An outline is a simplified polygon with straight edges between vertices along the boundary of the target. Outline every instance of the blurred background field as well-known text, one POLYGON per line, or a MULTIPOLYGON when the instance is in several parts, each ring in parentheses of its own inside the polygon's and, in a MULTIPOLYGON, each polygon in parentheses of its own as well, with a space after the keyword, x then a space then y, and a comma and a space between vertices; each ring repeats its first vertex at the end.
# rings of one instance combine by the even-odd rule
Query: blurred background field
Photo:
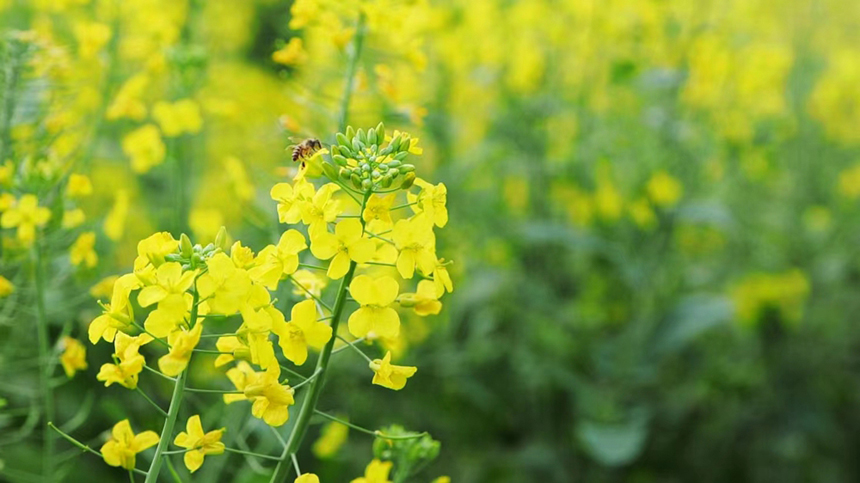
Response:
MULTIPOLYGON (((94 377, 111 349, 86 343, 86 326, 99 312, 97 282, 128 270, 139 240, 158 230, 192 233, 195 241, 210 242, 220 227, 260 248, 281 234, 268 189, 290 175, 290 136, 335 138, 348 46, 361 8, 368 14, 368 34, 348 121, 366 129, 380 121, 420 138, 419 177, 447 184, 450 223, 437 242, 451 258, 455 288, 439 317, 404 316, 405 336, 391 345, 398 357, 420 369, 407 388, 394 394, 370 385, 353 359, 336 360, 324 403, 371 428, 392 422, 429 433, 443 444, 439 458, 415 482, 447 474, 455 482, 857 481, 860 477, 860 327, 853 318, 860 306, 860 3, 843 0, 565 0, 367 0, 362 2, 243 0, 0 0, 0 142, 0 189, 19 195, 10 166, 27 173, 26 190, 47 196, 54 181, 74 171, 92 179, 91 193, 41 198, 54 214, 48 226, 47 307, 52 342, 67 334, 87 344, 89 368, 56 388, 56 419, 95 446, 117 420, 134 413, 136 428, 159 427, 145 402, 116 387, 104 388, 94 377), (83 232, 94 232, 97 263, 71 263, 83 232)), ((0 272, 15 288, 0 287, 0 480, 30 482, 39 472, 42 430, 29 251, 20 250, 13 230, 3 230, 0 272)), ((352 432, 341 446, 334 435, 304 449, 303 464, 327 483, 358 477, 371 456, 370 441, 352 432)), ((269 481, 258 465, 232 455, 211 459, 193 481, 269 481)), ((66 481, 126 481, 125 473, 70 450, 66 481)), ((230 406, 203 416, 235 429, 248 418, 247 409, 230 406)), ((191 377, 204 382, 216 369, 200 363, 191 377)), ((262 443, 253 424, 244 436, 251 445, 262 443)), ((161 401, 169 398, 170 385, 151 390, 161 401)))

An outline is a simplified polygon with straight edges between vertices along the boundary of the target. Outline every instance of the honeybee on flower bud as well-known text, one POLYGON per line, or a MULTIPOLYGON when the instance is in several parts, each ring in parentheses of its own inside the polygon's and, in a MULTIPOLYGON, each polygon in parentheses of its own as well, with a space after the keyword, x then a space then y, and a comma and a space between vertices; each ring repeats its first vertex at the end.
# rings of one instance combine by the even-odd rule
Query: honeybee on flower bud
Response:
POLYGON ((293 146, 292 159, 295 162, 301 160, 301 167, 305 168, 305 162, 304 160, 310 157, 317 151, 322 148, 321 142, 317 139, 313 138, 308 138, 293 146))

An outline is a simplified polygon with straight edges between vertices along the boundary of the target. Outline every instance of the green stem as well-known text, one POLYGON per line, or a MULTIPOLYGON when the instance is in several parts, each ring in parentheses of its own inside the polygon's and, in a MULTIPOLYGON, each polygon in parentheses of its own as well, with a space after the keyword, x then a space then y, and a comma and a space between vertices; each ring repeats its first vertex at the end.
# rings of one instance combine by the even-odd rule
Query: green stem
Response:
POLYGON ((339 131, 344 133, 347 127, 349 106, 355 85, 355 78, 363 44, 365 33, 365 26, 366 18, 363 10, 359 15, 354 39, 353 48, 350 55, 346 73, 346 79, 343 97, 341 101, 339 120, 339 131))
POLYGON ((186 387, 185 391, 196 393, 204 393, 227 394, 244 394, 244 391, 232 390, 210 389, 206 389, 186 387))
POLYGON ((362 351, 351 342, 341 336, 336 336, 345 343, 359 354, 366 360, 369 362, 367 363, 372 363, 373 361, 362 351))
POLYGON ((279 461, 281 459, 276 456, 265 455, 263 454, 246 451, 225 447, 225 451, 240 454, 266 459, 279 461))
MULTIPOLYGON (((33 267, 36 289, 37 327, 41 365, 40 385, 46 423, 54 419, 54 395, 50 379, 53 366, 50 360, 51 356, 51 349, 48 324, 44 300, 45 294, 44 278, 42 268, 42 259, 41 236, 35 242, 33 261, 33 267)), ((53 481, 53 459, 55 446, 54 435, 50 427, 46 425, 43 431, 42 474, 45 481, 53 481)))
POLYGON ((155 407, 162 416, 167 417, 168 413, 166 412, 155 402, 138 386, 136 389, 139 394, 148 402, 154 407, 155 407))
POLYGON ((346 426, 364 433, 388 440, 403 440, 419 438, 427 434, 426 432, 416 433, 417 434, 398 436, 392 436, 386 435, 379 431, 374 431, 353 424, 318 410, 314 410, 316 414, 335 422, 346 425, 346 426))
MULTIPOLYGON (((145 483, 153 483, 157 482, 163 460, 162 455, 170 443, 172 437, 174 426, 176 422, 183 397, 188 373, 188 366, 177 377, 168 412, 156 450, 146 478, 145 483)), ((193 300, 190 318, 193 326, 197 321, 199 293, 196 291, 196 283, 193 289, 193 300)))
MULTIPOLYGON (((48 428, 53 430, 60 434, 62 437, 74 445, 84 451, 89 452, 103 459, 103 455, 98 451, 93 449, 79 441, 57 428, 50 420, 47 424, 48 428)), ((146 475, 147 473, 142 470, 136 468, 132 470, 136 473, 146 475)))

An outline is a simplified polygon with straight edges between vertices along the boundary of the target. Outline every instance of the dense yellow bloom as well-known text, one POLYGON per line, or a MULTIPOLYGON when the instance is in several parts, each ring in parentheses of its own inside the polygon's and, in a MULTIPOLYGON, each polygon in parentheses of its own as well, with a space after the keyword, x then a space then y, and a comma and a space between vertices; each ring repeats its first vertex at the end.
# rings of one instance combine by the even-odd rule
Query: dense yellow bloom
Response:
POLYGON ((363 226, 358 219, 351 218, 338 222, 335 227, 335 233, 322 232, 311 238, 311 251, 316 258, 323 260, 331 259, 327 272, 328 277, 334 280, 342 278, 349 271, 350 261, 365 263, 373 257, 375 252, 375 243, 368 238, 363 237, 363 226))
POLYGON ((129 295, 136 282, 136 277, 127 275, 117 279, 113 286, 110 304, 104 305, 104 312, 91 322, 88 329, 88 336, 91 343, 95 344, 102 338, 108 342, 113 342, 118 330, 128 328, 134 319, 133 307, 129 300, 129 295))
POLYGON ((187 420, 186 427, 186 431, 181 432, 175 437, 174 442, 175 445, 189 450, 184 453, 184 464, 191 473, 194 473, 203 463, 205 456, 223 454, 225 450, 225 446, 221 441, 223 434, 227 429, 223 428, 204 433, 199 415, 194 415, 187 420))
POLYGON ((393 463, 389 461, 383 462, 377 459, 373 459, 365 470, 364 476, 352 480, 351 483, 391 483, 389 479, 388 479, 390 471, 393 465, 393 463))
POLYGON ((368 225, 368 229, 375 231, 382 231, 390 229, 393 225, 390 210, 396 198, 396 192, 385 196, 375 195, 368 198, 365 208, 362 214, 363 219, 368 225))
POLYGON ((417 315, 422 316, 438 314, 441 310, 442 304, 438 299, 436 284, 430 280, 423 280, 419 282, 416 293, 404 293, 402 296, 402 305, 406 307, 411 306, 417 315))
POLYGON ((396 300, 399 290, 399 286, 396 280, 389 276, 385 276, 374 279, 366 275, 359 275, 353 279, 349 287, 351 296, 360 304, 360 308, 351 314, 348 320, 349 332, 356 337, 366 337, 370 332, 379 337, 394 337, 398 335, 400 327, 400 320, 396 311, 389 306, 396 300))
POLYGON ((331 421, 322 427, 319 438, 315 442, 312 447, 313 454, 322 460, 334 456, 347 440, 349 431, 349 427, 344 424, 335 421, 331 421))
POLYGON ((6 297, 12 294, 15 290, 14 284, 6 278, 0 275, 0 298, 6 297))
POLYGON ((147 124, 131 132, 124 136, 121 143, 123 152, 130 158, 131 166, 134 171, 138 173, 146 173, 153 167, 162 163, 166 154, 166 148, 157 127, 151 124, 147 124))
POLYGON ((186 368, 190 359, 193 350, 199 342, 202 331, 203 325, 199 320, 190 331, 181 330, 170 333, 168 337, 168 342, 170 346, 169 352, 158 360, 160 371, 169 376, 177 376, 186 368))
POLYGON ((258 265, 249 271, 252 280, 261 283, 271 290, 275 290, 282 276, 292 274, 297 270, 299 261, 298 254, 308 247, 303 235, 295 229, 291 229, 283 233, 276 246, 267 246, 257 255, 258 265))
POLYGON ((211 313, 224 314, 233 314, 237 312, 247 296, 251 288, 251 280, 246 270, 236 267, 232 259, 224 253, 217 253, 207 261, 208 271, 199 277, 197 286, 201 299, 206 299, 211 313))
POLYGON ((317 319, 316 301, 312 300, 305 300, 294 305, 291 310, 291 321, 282 325, 278 324, 273 327, 273 331, 279 336, 279 343, 286 358, 297 365, 302 365, 307 359, 307 346, 320 350, 332 337, 332 331, 331 327, 317 319))
POLYGON ((145 333, 135 338, 119 331, 115 339, 115 364, 107 363, 102 365, 96 379, 105 382, 105 387, 117 383, 129 389, 136 389, 139 375, 145 364, 145 357, 139 353, 140 347, 152 341, 152 337, 145 333))
POLYGON ((126 419, 118 423, 112 428, 110 440, 103 445, 100 450, 106 463, 116 467, 120 466, 126 469, 130 470, 135 468, 136 458, 136 454, 158 444, 160 437, 153 431, 145 431, 137 435, 132 432, 129 421, 126 419))
POLYGON ((155 271, 154 284, 144 287, 138 295, 138 303, 144 308, 158 302, 157 309, 151 312, 143 324, 147 330, 157 337, 164 337, 173 332, 186 316, 190 310, 193 297, 185 292, 192 286, 196 272, 192 271, 182 273, 181 265, 177 262, 167 262, 158 267, 155 271))
POLYGON ((64 351, 60 357, 61 364, 68 378, 73 377, 77 370, 87 370, 86 353, 86 349, 82 343, 76 339, 66 336, 61 341, 64 351))
POLYGON ((317 475, 310 473, 306 473, 297 477, 294 481, 294 483, 321 483, 317 475))
POLYGON ((280 369, 278 365, 274 363, 264 372, 259 374, 244 387, 243 391, 246 398, 253 401, 252 414, 256 417, 262 419, 271 426, 276 427, 280 426, 287 422, 289 418, 288 407, 294 404, 293 392, 290 387, 279 383, 280 369))
POLYGON ((188 99, 183 99, 172 103, 161 101, 154 105, 152 111, 152 115, 160 127, 163 134, 168 137, 175 137, 185 134, 194 134, 200 132, 203 122, 198 104, 194 100, 188 99))
POLYGON ((327 223, 334 222, 339 214, 343 212, 340 201, 332 199, 332 194, 341 188, 337 185, 332 183, 328 183, 320 188, 314 195, 311 200, 301 203, 300 207, 302 222, 309 226, 309 235, 311 239, 320 233, 325 232, 327 223))
POLYGON ((399 390, 405 387, 408 378, 412 377, 417 371, 417 367, 391 365, 391 352, 387 351, 383 359, 375 359, 368 365, 375 373, 372 383, 378 385, 395 390, 399 390))
POLYGON ((652 202, 657 206, 668 208, 672 207, 679 201, 683 194, 683 187, 679 181, 664 171, 660 171, 652 176, 648 182, 647 187, 648 196, 652 202))
POLYGON ((425 274, 431 273, 435 268, 437 259, 435 253, 435 237, 432 230, 432 224, 426 215, 419 215, 410 220, 399 220, 395 225, 391 236, 397 248, 400 252, 396 264, 398 271, 403 278, 408 279, 413 277, 416 266, 425 274))
POLYGON ((280 223, 297 224, 301 218, 301 203, 312 199, 314 195, 314 190, 313 185, 303 179, 296 181, 294 186, 288 183, 279 183, 273 186, 270 192, 271 198, 278 202, 277 209, 280 223))
POLYGON ((81 58, 89 59, 95 56, 107 43, 111 37, 111 31, 109 26, 101 23, 93 22, 81 22, 74 25, 74 32, 78 45, 78 52, 81 58))
POLYGON ((424 212, 435 225, 441 228, 447 224, 448 220, 448 214, 446 205, 447 201, 447 188, 442 182, 435 186, 417 177, 414 184, 422 189, 417 196, 408 192, 407 198, 410 203, 417 203, 412 206, 414 212, 424 212))
POLYGON ((38 206, 38 199, 35 195, 27 194, 21 197, 14 206, 7 209, 0 218, 0 225, 4 228, 12 228, 17 227, 17 237, 22 244, 29 245, 35 240, 36 228, 44 226, 49 221, 51 214, 50 209, 38 206))
POLYGON ((120 87, 115 98, 106 111, 105 117, 109 120, 124 118, 129 118, 133 120, 142 120, 146 115, 147 111, 146 106, 142 99, 144 92, 148 86, 150 81, 149 77, 143 74, 138 74, 130 78, 120 87))
POLYGON ((89 268, 94 267, 98 261, 98 257, 94 249, 96 241, 96 236, 94 232, 83 232, 76 240, 70 249, 70 260, 73 265, 78 266, 82 264, 89 268))
POLYGON ((93 189, 91 181, 88 176, 80 174, 72 173, 69 178, 66 190, 67 196, 74 198, 87 196, 91 194, 93 189))
POLYGON ((272 60, 277 63, 284 65, 298 65, 304 63, 307 59, 307 53, 304 49, 302 39, 298 37, 292 37, 289 42, 280 49, 276 51, 272 54, 272 60))

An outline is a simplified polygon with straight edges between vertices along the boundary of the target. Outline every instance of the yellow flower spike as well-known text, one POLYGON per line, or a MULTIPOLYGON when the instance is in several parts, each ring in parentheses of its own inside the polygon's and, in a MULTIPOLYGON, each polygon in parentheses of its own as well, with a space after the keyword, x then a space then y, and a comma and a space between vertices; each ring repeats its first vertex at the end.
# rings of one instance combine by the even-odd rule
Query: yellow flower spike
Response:
POLYGON ((403 278, 409 279, 413 277, 416 266, 424 273, 431 273, 436 266, 435 243, 435 237, 432 230, 432 225, 424 215, 419 215, 409 220, 398 220, 393 229, 392 238, 397 248, 400 252, 396 264, 398 271, 403 278))
POLYGON ((333 183, 328 183, 320 188, 314 195, 310 201, 301 203, 300 207, 302 222, 309 226, 309 235, 311 239, 315 238, 318 234, 326 232, 326 228, 327 224, 335 221, 338 215, 342 213, 343 209, 339 200, 332 199, 332 194, 341 188, 333 183))
POLYGON ((90 195, 93 190, 92 184, 90 178, 85 175, 73 173, 69 177, 68 183, 66 189, 66 195, 72 198, 84 197, 90 195))
MULTIPOLYGON (((254 383, 259 376, 246 361, 240 361, 235 367, 228 370, 226 375, 231 382, 238 391, 244 391, 246 387, 254 383)), ((243 394, 224 394, 223 399, 225 404, 230 404, 234 402, 241 401, 250 399, 243 394)))
POLYGON ((162 101, 157 102, 153 107, 152 112, 152 116, 157 122, 163 133, 166 137, 175 137, 185 134, 194 134, 201 131, 203 120, 201 116, 199 105, 193 99, 182 99, 173 103, 162 101))
POLYGON ((70 249, 70 260, 72 265, 79 266, 83 264, 88 268, 94 267, 98 261, 98 257, 94 249, 96 241, 96 234, 93 232, 83 232, 76 240, 70 249))
POLYGON ((364 476, 354 479, 349 483, 391 483, 389 479, 388 479, 393 463, 389 461, 383 462, 377 459, 373 459, 366 468, 364 476))
POLYGON ((360 263, 364 263, 372 259, 375 253, 375 244, 371 239, 363 237, 363 228, 361 222, 357 219, 352 218, 340 221, 335 227, 335 235, 324 231, 311 238, 311 251, 315 257, 321 260, 331 259, 327 272, 328 277, 334 280, 342 278, 349 271, 350 260, 360 263))
POLYGON ((111 466, 118 467, 122 467, 128 470, 134 469, 136 461, 136 454, 145 450, 157 444, 160 439, 157 433, 153 431, 145 431, 136 435, 132 431, 128 419, 118 422, 112 429, 110 440, 103 445, 100 450, 106 463, 111 466))
POLYGON ((105 382, 106 387, 117 383, 129 389, 136 389, 139 376, 145 363, 145 358, 139 352, 140 347, 152 341, 152 337, 145 333, 135 338, 119 331, 115 339, 115 364, 107 363, 102 365, 96 379, 105 382))
POLYGON ((216 359, 214 363, 214 367, 220 367, 237 359, 250 359, 251 356, 250 349, 242 340, 235 336, 226 336, 222 337, 219 337, 216 343, 216 348, 221 352, 226 352, 230 354, 220 354, 216 359))
POLYGON ((0 218, 0 225, 3 228, 13 228, 17 227, 17 238, 23 245, 28 246, 32 244, 35 239, 36 231, 36 227, 42 227, 49 221, 51 214, 50 209, 38 206, 38 199, 35 195, 29 194, 25 194, 11 207, 4 212, 0 218))
POLYGON ((257 373, 256 377, 245 386, 244 391, 245 397, 253 401, 252 414, 256 417, 262 419, 269 425, 275 427, 281 426, 288 421, 289 417, 288 407, 294 404, 294 400, 291 388, 286 385, 281 385, 278 381, 280 374, 280 367, 275 363, 262 373, 257 373))
POLYGON ((399 390, 405 387, 408 378, 412 377, 417 371, 417 367, 407 366, 399 366, 390 364, 391 356, 391 352, 387 351, 383 359, 375 359, 368 365, 375 373, 372 383, 378 385, 395 390, 399 390))
POLYGON ((212 313, 229 315, 237 312, 247 296, 251 288, 251 278, 244 269, 237 268, 232 259, 224 253, 217 253, 207 261, 208 271, 198 279, 197 286, 201 299, 207 300, 212 313))
POLYGON ((409 193, 407 195, 407 200, 411 203, 417 203, 411 207, 415 213, 425 212, 437 227, 443 227, 448 223, 447 200, 447 189, 443 182, 435 186, 417 177, 414 184, 420 187, 421 191, 416 195, 409 193))
POLYGON ((124 136, 121 143, 122 151, 129 157, 132 170, 140 174, 146 173, 155 166, 160 164, 164 161, 166 153, 166 147, 159 132, 158 128, 151 124, 147 124, 131 132, 124 136))
POLYGON ((660 171, 652 176, 649 180, 647 186, 648 196, 655 205, 666 208, 669 208, 677 204, 683 194, 683 187, 679 181, 664 171, 660 171))
POLYGON ((278 336, 280 345, 286 358, 297 365, 301 365, 307 360, 308 346, 319 350, 332 338, 332 330, 330 326, 317 320, 316 302, 312 300, 305 300, 294 305, 291 310, 291 320, 287 323, 273 325, 273 330, 278 336))
POLYGON ((223 454, 225 450, 225 445, 220 441, 226 429, 222 428, 204 433, 199 415, 194 415, 187 420, 186 427, 186 431, 179 433, 174 440, 175 445, 189 450, 184 455, 184 463, 188 470, 193 473, 202 466, 205 456, 223 454))
POLYGON ((442 304, 438 299, 437 290, 434 282, 430 280, 423 280, 419 282, 416 293, 409 293, 403 294, 401 304, 404 306, 411 306, 417 315, 422 316, 438 314, 441 310, 442 304))
POLYGON ((78 370, 85 370, 88 366, 86 360, 86 349, 82 343, 76 339, 67 336, 62 339, 61 344, 64 350, 60 357, 60 362, 68 378, 72 378, 78 370))
POLYGON ((119 329, 125 329, 130 326, 134 318, 133 308, 129 301, 129 295, 132 289, 134 282, 133 277, 124 276, 119 278, 114 284, 110 304, 104 306, 103 314, 92 321, 88 329, 88 336, 91 343, 95 344, 102 338, 108 342, 114 342, 114 338, 119 329))
POLYGON ((271 290, 275 290, 282 276, 292 274, 297 270, 299 262, 298 254, 308 247, 303 235, 295 229, 290 229, 283 234, 276 246, 267 246, 257 256, 258 265, 249 270, 252 280, 264 285, 271 290))
POLYGON ((321 483, 317 475, 310 473, 306 473, 297 477, 294 481, 294 483, 321 483))
POLYGON ((323 289, 327 286, 329 279, 310 270, 301 269, 296 271, 292 276, 294 286, 292 292, 294 295, 306 298, 320 297, 323 289))
POLYGON ((293 185, 286 183, 278 183, 271 189, 270 194, 271 198, 278 202, 277 209, 280 223, 295 224, 301 220, 301 203, 312 199, 315 193, 313 185, 304 179, 300 179, 293 185))
POLYGON ((399 290, 399 286, 396 280, 389 276, 385 276, 374 279, 366 275, 359 275, 353 279, 350 285, 350 294, 360 304, 360 308, 351 314, 348 320, 349 332, 356 337, 366 337, 370 332, 379 337, 394 337, 399 333, 400 325, 400 320, 396 311, 388 306, 396 300, 399 290))
POLYGON ((187 366, 193 350, 199 342, 203 326, 202 322, 197 321, 194 326, 190 331, 180 331, 172 332, 167 339, 171 347, 168 353, 158 360, 159 369, 165 374, 172 377, 180 374, 187 366))
POLYGON ((6 297, 14 293, 15 289, 14 284, 6 278, 0 275, 0 298, 6 297))
POLYGON ((385 196, 375 195, 369 198, 362 214, 363 220, 368 224, 368 228, 377 232, 387 230, 393 226, 393 222, 391 217, 390 210, 396 198, 396 192, 385 196))

